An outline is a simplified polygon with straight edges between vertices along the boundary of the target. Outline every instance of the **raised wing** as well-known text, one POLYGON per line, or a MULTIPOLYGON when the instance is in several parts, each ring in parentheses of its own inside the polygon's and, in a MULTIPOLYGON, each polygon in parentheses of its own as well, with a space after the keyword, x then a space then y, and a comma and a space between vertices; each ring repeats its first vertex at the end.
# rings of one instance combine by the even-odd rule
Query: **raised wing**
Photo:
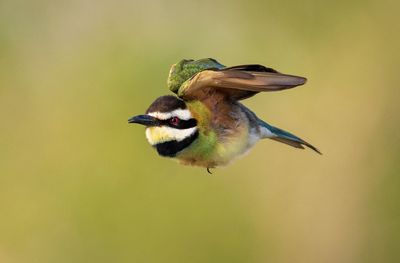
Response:
POLYGON ((239 100, 251 97, 259 92, 274 91, 287 89, 302 85, 306 82, 306 78, 290 75, 280 73, 272 69, 259 65, 243 65, 226 68, 213 70, 205 70, 198 73, 182 84, 178 91, 178 96, 184 99, 193 99, 200 98, 203 96, 208 96, 210 92, 217 92, 222 93, 233 99, 239 100))

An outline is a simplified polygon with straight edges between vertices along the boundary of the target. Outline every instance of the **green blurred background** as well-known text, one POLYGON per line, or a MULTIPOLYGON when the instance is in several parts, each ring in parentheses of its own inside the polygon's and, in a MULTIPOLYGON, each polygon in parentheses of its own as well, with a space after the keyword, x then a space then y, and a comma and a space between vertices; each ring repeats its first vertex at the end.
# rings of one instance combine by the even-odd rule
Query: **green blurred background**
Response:
POLYGON ((0 7, 0 263, 41 262, 231 262, 400 262, 400 198, 399 71, 400 22, 398 18, 399 1, 296 1, 292 0, 268 1, 98 1, 2 0, 0 7), (261 141, 250 154, 228 167, 215 170, 212 177, 203 169, 186 167, 159 157, 146 141, 143 127, 127 125, 127 118, 143 112, 156 97, 167 93, 166 80, 170 65, 183 58, 213 57, 227 65, 258 63, 273 67, 282 72, 306 76, 309 80, 306 86, 288 91, 258 95, 245 103, 262 118, 294 133, 318 146, 325 153, 322 157, 309 150, 301 151, 270 141, 261 141))

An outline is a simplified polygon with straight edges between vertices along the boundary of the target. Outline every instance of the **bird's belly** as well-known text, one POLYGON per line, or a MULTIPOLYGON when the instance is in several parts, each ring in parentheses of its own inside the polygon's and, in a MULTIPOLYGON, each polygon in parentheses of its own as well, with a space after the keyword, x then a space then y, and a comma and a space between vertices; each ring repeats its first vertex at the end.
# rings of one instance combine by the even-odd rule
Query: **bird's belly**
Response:
POLYGON ((249 152, 249 151, 261 137, 257 136, 259 135, 247 130, 242 134, 242 136, 232 139, 227 143, 220 145, 217 150, 219 162, 219 165, 227 165, 231 162, 249 152))
POLYGON ((191 165, 210 168, 227 165, 238 157, 242 156, 248 152, 260 138, 259 138, 258 134, 253 133, 247 129, 247 127, 235 133, 230 136, 226 136, 222 141, 216 141, 215 144, 210 147, 204 151, 199 151, 193 150, 197 147, 196 143, 175 157, 183 164, 186 165, 191 165))

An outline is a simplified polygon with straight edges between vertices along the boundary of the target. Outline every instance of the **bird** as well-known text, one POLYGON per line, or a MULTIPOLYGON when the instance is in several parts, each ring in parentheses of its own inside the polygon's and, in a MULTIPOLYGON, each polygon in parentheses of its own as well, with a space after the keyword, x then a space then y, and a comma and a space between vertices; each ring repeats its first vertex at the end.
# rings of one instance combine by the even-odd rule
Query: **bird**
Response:
POLYGON ((270 124, 257 117, 255 113, 240 102, 262 92, 278 91, 296 87, 305 84, 307 79, 299 76, 283 74, 271 68, 258 64, 249 64, 227 67, 212 58, 198 59, 184 59, 173 65, 170 70, 167 81, 167 87, 176 95, 165 95, 158 98, 152 103, 144 114, 138 115, 129 119, 128 123, 140 124, 145 126, 145 134, 148 141, 157 151, 160 156, 174 158, 182 164, 203 167, 210 173, 210 169, 227 165, 237 158, 248 152, 259 140, 267 138, 301 149, 307 147, 321 154, 317 148, 293 134, 270 124))

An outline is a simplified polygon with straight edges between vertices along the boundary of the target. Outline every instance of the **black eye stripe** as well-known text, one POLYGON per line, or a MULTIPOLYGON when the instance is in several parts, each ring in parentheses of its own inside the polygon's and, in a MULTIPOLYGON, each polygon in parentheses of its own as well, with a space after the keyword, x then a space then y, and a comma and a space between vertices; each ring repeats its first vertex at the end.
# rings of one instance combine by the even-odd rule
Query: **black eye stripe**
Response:
POLYGON ((170 119, 164 120, 161 121, 161 125, 163 125, 178 129, 186 129, 194 127, 197 125, 197 120, 193 118, 188 120, 185 120, 179 119, 179 121, 178 125, 174 125, 170 123, 171 117, 170 119))

